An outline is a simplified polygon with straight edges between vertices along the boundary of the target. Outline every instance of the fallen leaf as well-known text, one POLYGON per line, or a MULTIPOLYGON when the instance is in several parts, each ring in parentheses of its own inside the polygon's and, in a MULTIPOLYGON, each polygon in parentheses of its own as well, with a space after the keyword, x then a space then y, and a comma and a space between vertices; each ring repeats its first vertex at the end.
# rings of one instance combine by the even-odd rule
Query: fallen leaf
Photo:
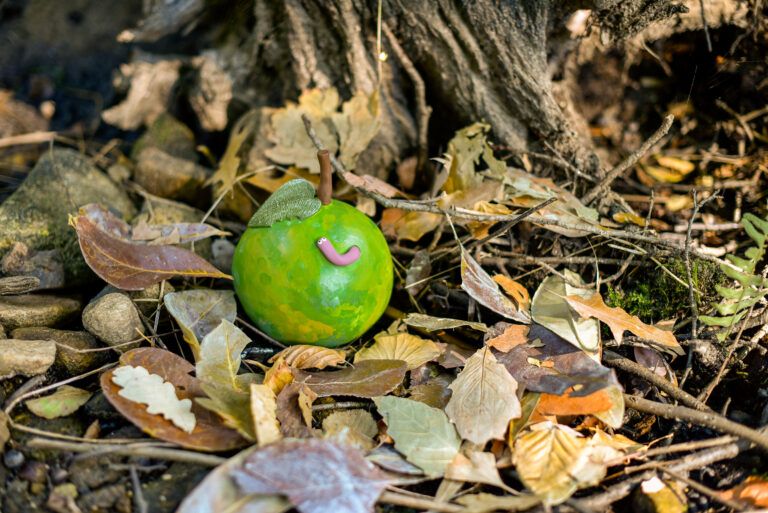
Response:
POLYGON ((431 273, 431 261, 429 251, 424 250, 417 251, 408 267, 406 272, 405 289, 411 297, 416 297, 428 284, 428 279, 431 273))
POLYGON ((280 430, 283 437, 288 438, 311 438, 315 436, 312 430, 311 404, 317 397, 315 393, 305 385, 293 382, 289 384, 282 389, 277 397, 277 409, 276 413, 280 426, 280 430))
POLYGON ((401 240, 407 240, 415 242, 419 240, 425 235, 435 230, 443 222, 444 218, 441 214, 426 212, 407 212, 404 210, 396 208, 385 208, 382 212, 380 226, 383 233, 389 237, 401 240))
POLYGON ((638 499, 638 506, 647 511, 651 511, 655 513, 686 513, 688 510, 687 500, 685 498, 685 485, 673 480, 662 480, 657 475, 640 483, 639 492, 639 497, 646 500, 638 499))
POLYGON ((666 379, 677 386, 677 376, 666 361, 660 352, 653 348, 649 347, 644 347, 635 345, 633 349, 635 360, 637 363, 647 368, 652 372, 666 379))
POLYGON ((489 513, 495 511, 504 511, 508 512, 527 511, 542 502, 534 495, 527 494, 515 496, 501 496, 488 493, 462 495, 455 500, 466 508, 466 513, 489 513))
POLYGON ((70 217, 70 225, 74 227, 77 233, 81 251, 86 262, 97 275, 111 285, 122 290, 141 290, 161 281, 179 276, 201 278, 219 278, 232 279, 229 275, 222 273, 201 257, 187 250, 173 246, 150 246, 127 242, 113 237, 101 230, 84 215, 70 217))
POLYGON ((595 318, 607 324, 617 342, 621 343, 624 331, 630 331, 639 337, 659 344, 661 348, 681 356, 684 352, 671 331, 666 331, 644 323, 636 316, 630 315, 622 309, 617 307, 607 307, 599 293, 595 293, 589 299, 579 295, 568 295, 565 301, 583 318, 595 318))
POLYGON ((280 430, 280 425, 277 418, 277 408, 276 397, 273 391, 268 387, 263 384, 251 384, 250 403, 250 411, 253 421, 254 430, 259 446, 263 446, 279 440, 282 436, 280 430))
POLYGON ((423 471, 418 467, 407 461, 401 453, 394 449, 392 445, 383 444, 378 446, 366 456, 366 459, 374 463, 385 470, 409 476, 423 476, 423 471))
POLYGON ((321 370, 327 367, 338 366, 345 363, 346 352, 342 350, 327 348, 321 346, 307 345, 294 345, 286 348, 277 353, 269 359, 269 363, 273 363, 282 357, 287 365, 294 368, 303 370, 308 369, 316 369, 321 370))
POLYGON ((368 411, 361 409, 353 409, 333 412, 324 419, 322 423, 323 433, 325 437, 333 440, 339 443, 351 445, 367 452, 371 450, 375 447, 374 438, 378 433, 378 428, 376 422, 373 417, 368 411))
POLYGON ((122 239, 130 239, 132 230, 131 226, 111 211, 104 205, 96 203, 93 203, 82 206, 80 209, 81 214, 86 216, 97 225, 100 229, 117 238, 122 239))
POLYGON ((509 352, 496 354, 497 358, 517 381, 529 391, 546 393, 560 396, 568 393, 570 397, 585 397, 603 389, 611 401, 610 417, 600 414, 599 417, 606 420, 612 427, 620 427, 623 415, 624 405, 621 388, 614 371, 601 365, 585 353, 555 333, 535 323, 531 325, 528 339, 534 341, 539 340, 538 344, 522 344, 514 347, 509 352), (529 359, 551 362, 549 366, 538 366, 530 364, 529 359))
POLYGON ((201 382, 200 386, 207 397, 199 397, 195 399, 197 404, 217 414, 225 426, 235 430, 246 439, 250 441, 257 440, 253 424, 253 419, 250 413, 250 398, 249 393, 234 389, 226 385, 206 382, 201 382))
MULTIPOLYGON (((531 316, 534 321, 547 328, 582 350, 596 361, 599 361, 600 348, 599 327, 597 320, 580 318, 572 310, 566 297, 571 296, 590 297, 594 291, 575 287, 566 282, 562 277, 553 275, 546 278, 540 285, 534 296, 531 306, 531 316)), ((573 281, 581 283, 581 277, 565 269, 564 274, 573 281)))
POLYGON ((52 419, 69 415, 76 411, 89 400, 92 394, 85 390, 67 385, 62 385, 52 394, 39 398, 29 400, 25 402, 25 406, 33 413, 38 416, 48 419, 52 419))
POLYGON ((511 324, 507 326, 502 334, 486 341, 485 344, 503 353, 506 353, 516 346, 527 343, 529 337, 527 337, 530 327, 526 325, 519 325, 511 324))
POLYGON ((270 368, 266 372, 264 377, 263 384, 270 388, 276 396, 288 385, 294 381, 294 374, 293 372, 283 357, 278 356, 270 368))
POLYGON ((543 415, 559 415, 563 416, 572 415, 582 415, 598 413, 611 409, 614 403, 607 390, 603 389, 582 397, 572 397, 568 393, 561 395, 557 395, 542 393, 537 408, 539 413, 543 415))
POLYGON ((453 393, 444 411, 455 425, 462 438, 481 446, 491 439, 503 439, 510 420, 521 415, 520 403, 516 395, 518 384, 503 365, 499 364, 489 348, 482 348, 469 358, 464 368, 450 387, 453 393))
POLYGON ((208 513, 221 512, 254 513, 284 513, 291 508, 291 504, 281 495, 248 494, 242 491, 234 480, 232 473, 236 469, 242 468, 244 460, 261 448, 258 446, 253 446, 236 454, 207 474, 201 483, 196 486, 182 501, 176 513, 208 513))
POLYGON ((435 408, 444 409, 447 405, 453 392, 449 387, 454 379, 453 377, 445 374, 441 374, 424 383, 409 387, 409 397, 414 400, 421 402, 435 408))
POLYGON ((387 426, 387 432, 394 440, 396 449, 404 455, 408 461, 422 469, 428 476, 438 477, 443 475, 447 467, 459 451, 461 441, 453 425, 443 411, 413 400, 391 396, 374 397, 374 401, 387 426))
POLYGON ((535 392, 531 392, 525 391, 521 400, 521 413, 520 417, 510 421, 507 438, 507 444, 511 450, 514 445, 514 441, 519 433, 528 426, 548 419, 539 413, 537 408, 542 394, 535 392))
POLYGON ((198 379, 204 382, 227 387, 235 391, 246 392, 250 391, 250 384, 255 381, 256 375, 252 373, 239 374, 241 363, 241 353, 250 342, 249 338, 229 320, 222 319, 219 326, 205 336, 200 347, 200 357, 196 364, 196 375, 198 379))
POLYGON ((519 310, 512 301, 501 292, 498 285, 462 246, 461 251, 461 276, 462 282, 461 286, 474 300, 498 314, 510 319, 525 323, 530 323, 530 317, 527 312, 519 310))
POLYGON ((518 308, 526 311, 530 309, 530 297, 526 288, 518 282, 507 276, 501 274, 493 275, 493 280, 499 285, 500 285, 505 293, 514 300, 518 308))
POLYGON ((237 304, 232 290, 193 289, 184 291, 170 293, 164 296, 164 305, 181 329, 184 339, 191 347, 195 360, 199 360, 199 343, 206 335, 212 331, 224 320, 234 323, 237 313, 237 304))
POLYGON ((306 385, 320 397, 337 396, 348 396, 366 398, 376 397, 390 392, 402 383, 408 368, 404 361, 396 360, 364 360, 350 368, 332 372, 322 372, 310 373, 303 371, 294 371, 295 381, 306 385))
POLYGON ((284 494, 300 513, 372 513, 379 495, 390 483, 383 473, 364 458, 362 452, 351 447, 320 439, 304 440, 282 440, 259 449, 247 455, 242 466, 232 470, 233 478, 243 492, 249 494, 284 494))
POLYGON ((395 187, 382 180, 371 175, 359 175, 349 172, 345 172, 343 176, 345 181, 355 188, 361 189, 367 192, 374 193, 389 198, 393 198, 398 196, 405 197, 406 195, 395 187))
POLYGON ((379 91, 377 87, 369 96, 363 92, 358 91, 347 101, 342 106, 342 112, 333 114, 332 119, 339 137, 340 144, 339 151, 341 164, 346 168, 350 170, 355 168, 359 156, 368 146, 381 128, 379 91))
POLYGON ((443 186, 443 190, 448 193, 472 189, 482 182, 482 175, 475 171, 481 157, 490 169, 498 172, 507 167, 504 163, 494 158, 492 150, 486 139, 487 135, 491 129, 490 125, 483 123, 474 123, 456 132, 453 138, 449 141, 445 159, 448 170, 448 177, 443 186))
POLYGON ((448 479, 472 483, 482 483, 498 487, 508 491, 512 490, 502 481, 496 466, 496 459, 494 455, 488 452, 470 451, 466 456, 461 453, 457 454, 446 469, 444 478, 448 479))
POLYGON ((250 177, 245 179, 246 182, 269 193, 273 193, 283 185, 293 179, 300 178, 309 181, 316 187, 319 185, 319 175, 312 175, 307 170, 292 166, 284 171, 268 166, 256 170, 252 172, 250 177))
POLYGON ((734 487, 719 493, 720 497, 727 500, 732 500, 744 503, 753 508, 768 508, 768 481, 760 476, 749 476, 742 482, 734 487))
POLYGON ((49 340, 25 340, 7 339, 0 341, 0 380, 10 378, 18 375, 33 376, 44 374, 55 361, 56 353, 56 342, 49 340))
MULTIPOLYGON (((484 214, 507 215, 514 212, 507 207, 497 203, 492 203, 484 200, 475 203, 471 210, 475 212, 484 214)), ((491 228, 498 223, 494 222, 473 221, 466 223, 466 227, 469 231, 471 236, 475 239, 483 239, 489 236, 491 228)))
POLYGON ((368 360, 400 360, 406 362, 410 371, 430 361, 437 359, 442 353, 438 346, 432 341, 406 333, 401 333, 390 335, 385 332, 375 336, 373 345, 359 350, 355 355, 354 360, 355 364, 368 360))
POLYGON ((147 243, 151 245, 162 245, 185 244, 202 240, 212 237, 221 237, 230 235, 230 232, 223 231, 204 223, 182 223, 151 225, 149 224, 143 218, 132 230, 131 237, 132 241, 138 241, 147 243))
MULTIPOLYGON (((121 414, 151 436, 192 449, 206 451, 226 451, 247 445, 248 441, 235 431, 223 425, 219 417, 214 413, 193 402, 190 410, 196 419, 196 426, 189 434, 161 416, 148 413, 145 406, 122 397, 119 393, 121 388, 111 380, 115 370, 109 370, 101 375, 100 381, 102 390, 109 401, 121 414)), ((191 375, 195 367, 184 359, 168 351, 156 348, 139 348, 123 353, 120 358, 121 365, 145 368, 151 374, 155 374, 175 387, 175 394, 179 400, 202 398, 206 397, 199 380, 191 375)))
POLYGON ((407 325, 424 329, 430 332, 449 329, 453 329, 465 326, 481 332, 487 332, 488 328, 485 324, 478 322, 466 321, 458 319, 443 318, 427 315, 415 313, 409 313, 403 321, 407 325))
POLYGON ((112 382, 121 387, 117 395, 134 402, 146 405, 146 411, 150 414, 160 414, 166 419, 170 421, 177 427, 188 433, 194 430, 197 421, 191 410, 192 402, 188 399, 178 399, 174 385, 163 380, 161 376, 149 373, 144 367, 138 366, 123 365, 115 369, 112 374, 112 382))

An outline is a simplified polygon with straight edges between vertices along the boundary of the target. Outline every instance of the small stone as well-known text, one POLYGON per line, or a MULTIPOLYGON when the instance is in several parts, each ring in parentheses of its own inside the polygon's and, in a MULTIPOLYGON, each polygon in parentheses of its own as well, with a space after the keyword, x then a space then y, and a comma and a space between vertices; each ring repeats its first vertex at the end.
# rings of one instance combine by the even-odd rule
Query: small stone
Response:
POLYGON ((3 460, 5 465, 8 469, 15 469, 19 467, 24 464, 25 460, 24 454, 17 450, 12 449, 5 452, 3 456, 3 460))
POLYGON ((192 161, 175 157, 157 148, 147 148, 140 153, 134 174, 134 181, 152 194, 165 198, 194 200, 199 194, 205 182, 211 173, 208 169, 201 166, 192 161))
POLYGON ((12 337, 16 339, 29 340, 51 340, 57 343, 57 351, 55 365, 64 369, 67 375, 79 375, 106 363, 108 359, 108 351, 93 351, 102 347, 91 334, 84 331, 71 331, 48 328, 19 328, 12 331, 12 337))
POLYGON ((137 308, 128 296, 122 293, 109 293, 95 299, 88 304, 83 312, 82 321, 85 328, 92 334, 118 351, 123 352, 138 347, 141 343, 137 341, 144 332, 144 326, 139 316, 137 308))
POLYGON ((129 180, 131 176, 131 170, 126 166, 120 163, 116 163, 107 168, 107 173, 110 178, 117 183, 123 183, 129 180))
POLYGON ((131 158, 136 161, 146 148, 159 148, 168 154, 182 159, 193 160, 197 157, 196 146, 193 132, 184 124, 166 112, 159 115, 144 134, 137 140, 132 149, 131 158))
POLYGON ((136 306, 143 316, 148 317, 154 313, 157 308, 161 293, 163 298, 168 294, 176 290, 168 281, 158 283, 154 284, 144 289, 133 291, 121 291, 115 287, 108 285, 102 289, 96 297, 98 298, 110 293, 120 293, 127 294, 133 301, 136 306))
POLYGON ((235 249, 235 245, 229 240, 224 238, 213 240, 211 249, 213 257, 213 264, 224 273, 231 274, 232 263, 235 249))
POLYGON ((12 276, 32 276, 39 279, 38 290, 51 289, 64 287, 65 281, 64 266, 58 250, 35 251, 30 249, 27 245, 21 242, 15 242, 10 251, 5 255, 0 263, 0 268, 5 275, 12 276))
POLYGON ((46 340, 24 340, 6 339, 0 341, 0 380, 18 375, 29 376, 44 374, 54 363, 56 354, 56 347, 55 342, 46 340))
POLYGON ((37 295, 30 294, 26 295, 0 297, 0 322, 7 331, 22 327, 53 327, 70 320, 80 311, 82 305, 79 300, 72 298, 47 295, 37 295))
POLYGON ((56 513, 70 513, 74 510, 71 506, 75 504, 74 501, 78 496, 77 487, 71 483, 64 483, 56 486, 51 492, 46 503, 46 507, 56 513))
POLYGON ((45 483, 47 479, 48 467, 45 463, 37 461, 28 461, 18 473, 19 477, 31 483, 45 483))

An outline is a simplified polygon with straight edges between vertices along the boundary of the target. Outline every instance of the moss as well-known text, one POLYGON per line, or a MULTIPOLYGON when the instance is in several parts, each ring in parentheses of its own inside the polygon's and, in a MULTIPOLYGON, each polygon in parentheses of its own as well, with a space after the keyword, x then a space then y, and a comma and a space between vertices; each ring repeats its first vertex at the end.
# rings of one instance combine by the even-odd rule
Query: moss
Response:
MULTIPOLYGON (((622 283, 615 287, 608 285, 608 305, 620 307, 631 314, 636 315, 645 322, 652 323, 666 319, 684 317, 690 315, 689 288, 683 284, 687 278, 684 259, 676 258, 664 262, 666 270, 658 266, 650 272, 644 272, 642 267, 639 272, 624 279, 622 283), (673 278, 670 273, 679 278, 683 283, 673 278)), ((695 259, 692 263, 692 280, 695 288, 703 294, 697 298, 699 307, 719 301, 716 286, 725 282, 725 276, 715 263, 695 259)))

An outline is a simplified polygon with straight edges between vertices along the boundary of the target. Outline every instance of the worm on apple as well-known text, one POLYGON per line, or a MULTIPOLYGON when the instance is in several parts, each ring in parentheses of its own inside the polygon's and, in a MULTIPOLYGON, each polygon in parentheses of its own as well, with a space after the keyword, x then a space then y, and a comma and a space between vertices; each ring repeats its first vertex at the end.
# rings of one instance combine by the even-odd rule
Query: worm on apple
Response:
POLYGON ((321 252, 329 262, 337 266, 346 266, 352 264, 360 258, 360 250, 357 246, 353 246, 343 254, 339 254, 330 241, 326 238, 322 237, 316 243, 321 252))

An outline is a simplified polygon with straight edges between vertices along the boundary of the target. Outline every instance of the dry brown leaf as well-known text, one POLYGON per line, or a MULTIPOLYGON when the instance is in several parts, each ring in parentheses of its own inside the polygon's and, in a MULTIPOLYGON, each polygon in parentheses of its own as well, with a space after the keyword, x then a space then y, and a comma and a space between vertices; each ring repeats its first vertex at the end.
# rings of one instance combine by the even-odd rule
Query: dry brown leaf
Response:
POLYGON ((733 500, 744 503, 754 508, 768 508, 768 480, 759 476, 749 476, 746 480, 731 489, 720 492, 720 497, 729 500, 733 500))
POLYGON ((403 197, 407 197, 404 193, 393 186, 374 176, 366 174, 361 176, 347 171, 344 175, 344 179, 353 187, 363 189, 364 191, 371 192, 381 195, 388 198, 393 198, 398 196, 403 197))
POLYGON ((447 468, 445 472, 445 478, 464 482, 488 484, 494 486, 510 491, 512 490, 502 481, 496 466, 496 459, 494 455, 488 452, 470 451, 466 456, 461 453, 457 454, 447 468))
POLYGON ((599 413, 609 410, 614 406, 613 401, 609 393, 605 390, 600 390, 588 395, 580 397, 572 396, 568 393, 561 395, 555 395, 542 393, 536 410, 543 415, 583 415, 599 413))
POLYGON ((294 372, 296 382, 307 385, 320 397, 337 396, 335 395, 371 398, 389 393, 402 383, 408 368, 406 362, 399 360, 364 360, 347 369, 331 372, 324 371, 312 373, 296 370, 294 372))
POLYGON ((276 397, 273 391, 265 385, 252 383, 250 390, 250 410, 257 442, 259 446, 263 446, 278 440, 281 438, 280 426, 277 417, 277 408, 276 397))
POLYGON ((269 363, 274 363, 281 357, 288 366, 301 370, 310 369, 316 369, 321 370, 327 367, 338 366, 345 363, 346 354, 344 350, 334 349, 311 345, 294 345, 286 348, 276 354, 269 359, 269 363))
POLYGON ((500 274, 493 275, 493 280, 502 287, 505 293, 513 299, 521 310, 530 310, 530 296, 526 288, 518 282, 507 276, 500 274))
MULTIPOLYGON (((497 203, 491 203, 487 201, 479 201, 473 205, 472 211, 485 214, 504 215, 512 214, 512 210, 505 206, 497 203)), ((497 223, 495 222, 487 222, 473 221, 466 224, 467 228, 474 239, 482 239, 488 236, 491 228, 497 223)))
POLYGON ((430 361, 437 359, 443 353, 433 341, 425 339, 406 333, 399 333, 392 335, 385 332, 376 335, 374 344, 369 347, 359 350, 355 355, 354 360, 356 364, 365 360, 401 360, 407 363, 410 371, 430 361))
POLYGON ((450 387, 453 393, 445 411, 455 425, 461 437, 481 446, 491 439, 503 439, 510 420, 521 416, 521 406, 516 394, 518 386, 517 382, 502 364, 498 362, 489 348, 482 348, 469 358, 464 368, 450 387))
POLYGON ((678 355, 685 353, 672 332, 663 330, 643 323, 637 316, 632 316, 619 307, 607 307, 599 293, 595 293, 592 297, 586 299, 580 296, 570 295, 566 297, 568 304, 580 315, 584 318, 596 318, 607 324, 617 342, 621 343, 624 331, 629 331, 640 337, 654 342, 660 345, 662 349, 668 350, 678 355))
POLYGON ((436 229, 442 222, 444 218, 441 214, 425 212, 407 212, 401 209, 393 208, 387 208, 382 211, 381 229, 385 235, 400 240, 418 241, 422 237, 436 229))
POLYGON ((462 246, 461 251, 461 274, 462 282, 461 286, 474 300, 498 314, 510 319, 529 324, 531 320, 527 311, 519 310, 512 301, 501 292, 498 285, 475 260, 462 246))
POLYGON ((529 325, 520 325, 510 324, 501 335, 497 336, 486 341, 486 345, 495 349, 503 353, 507 353, 513 348, 517 346, 528 342, 527 336, 530 329, 529 325))
POLYGON ((319 175, 314 175, 303 169, 295 167, 291 167, 284 172, 268 167, 266 167, 253 172, 252 176, 244 181, 270 193, 274 192, 287 182, 294 179, 301 178, 311 182, 316 188, 319 184, 319 175))
POLYGON ((97 275, 111 285, 123 290, 141 290, 161 281, 179 276, 201 278, 217 278, 232 279, 229 275, 223 273, 199 256, 187 250, 173 246, 149 246, 141 244, 130 243, 116 238, 99 229, 90 219, 83 215, 70 218, 70 224, 77 232, 80 248, 86 262, 97 275))
POLYGON ((248 441, 242 437, 234 430, 225 427, 217 415, 197 404, 195 399, 205 397, 200 381, 191 375, 195 368, 192 364, 171 352, 156 348, 138 348, 122 354, 120 360, 121 365, 139 366, 144 367, 149 373, 158 375, 174 386, 179 399, 193 399, 192 412, 197 420, 194 430, 188 434, 163 417, 148 413, 145 406, 127 399, 119 395, 120 387, 112 381, 113 370, 102 373, 100 380, 102 390, 109 401, 121 414, 151 436, 192 449, 206 451, 226 451, 247 445, 248 441))
POLYGON ((276 396, 279 396, 280 392, 288 385, 294 381, 294 375, 289 366, 283 357, 278 357, 274 362, 272 367, 267 370, 264 377, 263 384, 270 388, 276 396))
POLYGON ((370 412, 362 409, 354 409, 333 412, 323 420, 322 424, 324 436, 340 443, 349 444, 363 450, 368 451, 372 450, 375 446, 374 438, 378 433, 378 427, 376 422, 370 412))
POLYGON ((276 413, 280 426, 280 431, 283 437, 288 438, 312 438, 314 434, 311 428, 311 407, 309 418, 307 420, 307 402, 311 403, 317 396, 305 385, 293 382, 283 388, 277 398, 277 408, 276 413))

